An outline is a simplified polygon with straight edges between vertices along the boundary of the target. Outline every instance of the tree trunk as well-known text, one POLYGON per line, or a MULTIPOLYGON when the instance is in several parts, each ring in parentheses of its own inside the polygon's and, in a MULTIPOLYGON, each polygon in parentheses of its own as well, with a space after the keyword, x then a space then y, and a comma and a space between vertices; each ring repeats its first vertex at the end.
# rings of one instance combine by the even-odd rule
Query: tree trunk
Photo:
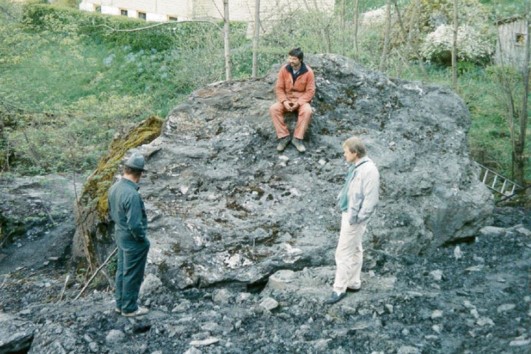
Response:
POLYGON ((528 106, 529 84, 530 54, 531 40, 529 30, 530 20, 529 22, 530 12, 530 7, 529 0, 526 0, 526 14, 525 19, 527 32, 527 36, 525 51, 525 58, 522 69, 523 87, 523 91, 522 108, 520 112, 519 123, 520 123, 519 130, 519 136, 517 144, 515 144, 514 156, 515 176, 516 181, 525 187, 525 162, 526 158, 525 154, 526 138, 526 131, 528 119, 528 106))
POLYGON ((354 58, 356 59, 358 58, 359 50, 358 39, 359 19, 359 0, 354 0, 354 41, 355 53, 354 58))
MULTIPOLYGON (((397 0, 393 0, 395 9, 397 13, 397 18, 399 23, 402 36, 402 39, 405 43, 412 56, 413 54, 418 60, 419 67, 423 76, 427 78, 427 73, 422 60, 418 46, 412 44, 411 36, 409 33, 412 31, 411 26, 409 32, 406 29, 403 22, 401 14, 399 9, 397 0)), ((408 62, 410 59, 410 55, 409 54, 406 59, 406 65, 410 66, 408 62)), ((419 7, 415 7, 415 12, 421 5, 417 3, 419 7)), ((415 18, 417 16, 412 16, 415 18)))
POLYGON ((391 28, 391 0, 387 0, 386 3, 386 23, 385 28, 384 41, 382 53, 380 61, 379 70, 383 72, 384 71, 386 70, 387 62, 387 58, 389 49, 389 45, 391 28))
POLYGON ((255 0, 255 7, 254 26, 253 48, 252 71, 252 78, 256 78, 258 70, 258 54, 259 40, 260 18, 260 0, 255 0))
POLYGON ((229 0, 223 0, 224 8, 224 51, 225 61, 226 77, 226 81, 232 81, 231 67, 230 48, 229 36, 230 32, 229 15, 229 0))
POLYGON ((340 16, 341 26, 341 54, 345 56, 346 46, 346 38, 345 40, 346 34, 346 0, 341 0, 340 16))
POLYGON ((453 3, 454 6, 453 21, 454 26, 453 31, 452 56, 451 60, 452 62, 452 83, 453 87, 457 92, 457 38, 459 25, 458 24, 458 0, 454 0, 453 3))

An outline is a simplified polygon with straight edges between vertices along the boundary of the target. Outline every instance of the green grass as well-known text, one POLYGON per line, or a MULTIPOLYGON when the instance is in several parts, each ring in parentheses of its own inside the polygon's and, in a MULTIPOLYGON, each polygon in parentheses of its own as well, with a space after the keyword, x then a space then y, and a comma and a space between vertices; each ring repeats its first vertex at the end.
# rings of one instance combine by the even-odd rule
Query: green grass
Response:
MULTIPOLYGON (((164 117, 195 88, 224 78, 223 38, 215 25, 179 25, 175 30, 164 26, 148 32, 105 32, 100 24, 115 28, 128 28, 143 26, 143 22, 39 5, 26 10, 13 11, 14 16, 0 16, 0 115, 6 128, 0 133, 0 169, 26 174, 91 170, 107 148, 114 134, 151 115, 164 117)), ((492 167, 511 178, 511 149, 508 126, 497 80, 483 67, 461 64, 458 91, 470 110, 472 123, 469 133, 469 145, 473 158, 492 167)), ((285 23, 269 36, 261 39, 260 73, 265 74, 273 63, 284 59, 286 49, 294 42, 303 41, 305 53, 314 53, 323 48, 323 37, 308 35, 315 32, 315 23, 309 14, 307 19, 300 17, 296 27, 285 23)), ((423 75, 417 64, 404 65, 403 61, 390 55, 387 75, 451 87, 451 71, 445 67, 426 65, 427 76, 423 75)), ((250 41, 244 37, 245 25, 235 24, 232 40, 233 78, 247 78, 251 72, 250 41)), ((369 68, 378 68, 381 33, 368 33, 360 42, 358 61, 369 68)), ((484 1, 494 6, 512 4, 501 0, 484 1)), ((332 50, 338 51, 338 38, 331 37, 332 50)), ((529 162, 525 173, 527 181, 531 180, 529 162)), ((360 2, 361 8, 369 6, 369 2, 360 2)), ((6 6, 6 0, 0 0, 0 6, 6 6)), ((513 7, 505 6, 505 11, 510 12, 513 7)), ((527 136, 528 150, 531 138, 527 136)))

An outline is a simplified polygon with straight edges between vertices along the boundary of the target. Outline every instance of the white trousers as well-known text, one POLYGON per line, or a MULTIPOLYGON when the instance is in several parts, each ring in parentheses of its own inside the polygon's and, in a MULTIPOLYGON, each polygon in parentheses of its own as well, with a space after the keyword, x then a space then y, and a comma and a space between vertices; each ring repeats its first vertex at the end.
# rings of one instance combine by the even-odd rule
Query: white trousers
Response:
POLYGON ((359 224, 349 225, 348 213, 342 213, 341 226, 340 234, 335 254, 336 268, 335 280, 333 287, 335 292, 345 292, 347 288, 357 289, 361 287, 361 272, 363 261, 363 252, 362 241, 366 228, 366 221, 359 224))

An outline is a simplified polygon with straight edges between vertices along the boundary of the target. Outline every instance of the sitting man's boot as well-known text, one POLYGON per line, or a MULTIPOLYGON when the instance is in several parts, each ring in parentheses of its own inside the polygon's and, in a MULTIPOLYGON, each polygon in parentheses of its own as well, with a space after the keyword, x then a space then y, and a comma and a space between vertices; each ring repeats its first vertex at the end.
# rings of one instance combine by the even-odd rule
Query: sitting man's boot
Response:
POLYGON ((277 151, 280 152, 284 151, 287 146, 289 143, 291 139, 290 140, 290 136, 285 136, 287 137, 280 138, 277 146, 277 151))
POLYGON ((301 153, 306 151, 306 149, 301 139, 293 138, 291 142, 296 148, 301 153))

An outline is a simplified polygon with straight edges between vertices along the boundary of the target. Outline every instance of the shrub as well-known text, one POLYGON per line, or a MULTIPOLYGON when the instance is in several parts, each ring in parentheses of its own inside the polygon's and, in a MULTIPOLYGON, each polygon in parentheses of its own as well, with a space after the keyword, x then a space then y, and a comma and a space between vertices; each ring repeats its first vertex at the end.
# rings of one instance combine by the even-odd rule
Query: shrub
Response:
MULTIPOLYGON (((457 39, 457 56, 460 61, 468 61, 476 63, 485 63, 493 52, 493 44, 473 27, 464 25, 458 28, 457 39)), ((421 48, 421 54, 426 60, 441 63, 448 64, 451 60, 451 54, 453 43, 453 27, 448 25, 441 25, 434 31, 427 35, 421 48)))

